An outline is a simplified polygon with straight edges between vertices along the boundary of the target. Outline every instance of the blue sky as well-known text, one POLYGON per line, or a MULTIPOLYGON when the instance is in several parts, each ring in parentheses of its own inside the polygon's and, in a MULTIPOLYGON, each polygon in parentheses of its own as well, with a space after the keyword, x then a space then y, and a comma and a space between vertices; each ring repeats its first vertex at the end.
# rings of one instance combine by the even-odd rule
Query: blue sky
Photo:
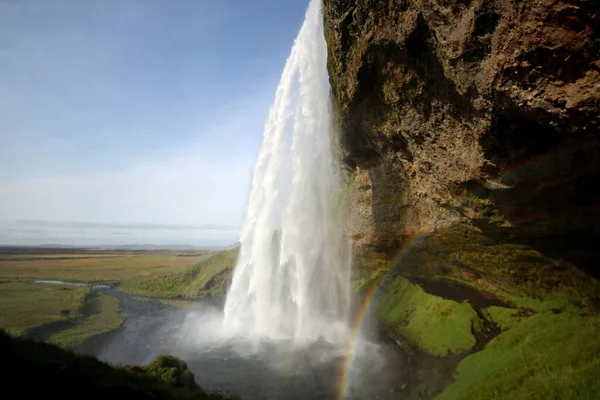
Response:
POLYGON ((136 243, 213 245, 235 243, 241 223, 253 166, 261 140, 263 125, 285 62, 304 17, 307 0, 66 0, 0 1, 0 244, 119 244, 136 243))

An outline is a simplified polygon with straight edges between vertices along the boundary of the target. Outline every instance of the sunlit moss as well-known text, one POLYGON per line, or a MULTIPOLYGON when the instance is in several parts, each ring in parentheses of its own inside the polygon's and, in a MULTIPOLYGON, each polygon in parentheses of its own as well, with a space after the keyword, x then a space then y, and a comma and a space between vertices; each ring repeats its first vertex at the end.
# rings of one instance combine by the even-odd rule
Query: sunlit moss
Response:
POLYGON ((445 356, 451 353, 458 354, 470 349, 476 344, 476 339, 472 333, 473 326, 479 321, 479 317, 468 302, 459 303, 428 294, 420 287, 412 283, 407 279, 399 276, 387 285, 383 294, 377 300, 377 313, 379 321, 386 327, 388 332, 401 340, 408 339, 422 350, 431 355, 445 356))
POLYGON ((593 399, 600 391, 600 337, 597 333, 600 329, 600 319, 596 317, 586 317, 567 313, 557 314, 546 312, 526 318, 493 340, 481 351, 465 358, 458 366, 455 383, 450 384, 435 400, 514 399, 593 399))

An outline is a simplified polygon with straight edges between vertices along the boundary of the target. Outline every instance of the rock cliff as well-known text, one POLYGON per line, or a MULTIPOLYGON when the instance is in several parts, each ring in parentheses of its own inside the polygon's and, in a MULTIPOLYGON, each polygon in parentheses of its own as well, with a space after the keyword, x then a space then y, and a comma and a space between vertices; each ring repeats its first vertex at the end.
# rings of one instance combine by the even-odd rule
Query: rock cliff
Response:
MULTIPOLYGON (((328 44, 328 69, 339 122, 338 146, 348 179, 345 198, 348 208, 347 234, 354 239, 355 261, 354 288, 359 293, 369 287, 379 287, 379 319, 388 333, 432 356, 465 355, 482 350, 488 341, 529 326, 519 337, 536 337, 537 321, 560 327, 566 318, 597 315, 600 302, 599 276, 600 162, 600 4, 590 0, 324 0, 325 33, 328 44), (518 322, 529 316, 528 325, 518 322)), ((516 372, 521 364, 507 364, 498 368, 516 372)), ((506 388, 494 393, 508 393, 516 387, 506 388)))
POLYGON ((488 237, 525 243, 546 254, 558 257, 596 275, 600 191, 597 184, 600 171, 600 7, 593 1, 441 0, 437 1, 325 0, 326 37, 328 41, 330 78, 339 115, 342 158, 349 172, 350 230, 358 248, 395 251, 417 235, 462 223, 477 225, 488 237))

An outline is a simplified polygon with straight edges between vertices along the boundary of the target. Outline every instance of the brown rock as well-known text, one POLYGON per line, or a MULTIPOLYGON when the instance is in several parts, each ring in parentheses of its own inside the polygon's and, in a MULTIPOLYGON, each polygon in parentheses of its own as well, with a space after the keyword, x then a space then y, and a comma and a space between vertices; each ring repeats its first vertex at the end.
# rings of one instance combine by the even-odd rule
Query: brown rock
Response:
POLYGON ((596 265, 599 225, 600 123, 600 6, 595 1, 573 0, 514 1, 508 0, 396 0, 325 0, 326 37, 328 42, 330 79, 341 122, 339 142, 342 158, 355 183, 348 197, 350 205, 349 232, 356 237, 362 235, 356 244, 393 249, 417 235, 456 223, 476 224, 499 240, 522 240, 553 252, 589 269, 596 265))

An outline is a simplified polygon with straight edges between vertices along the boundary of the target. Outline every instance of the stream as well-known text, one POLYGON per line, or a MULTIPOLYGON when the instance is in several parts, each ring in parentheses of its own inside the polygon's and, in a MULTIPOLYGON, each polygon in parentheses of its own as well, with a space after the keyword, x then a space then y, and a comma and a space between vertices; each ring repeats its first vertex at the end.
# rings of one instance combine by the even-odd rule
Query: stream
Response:
POLYGON ((130 295, 105 285, 95 285, 94 290, 118 298, 122 312, 127 319, 120 329, 88 339, 78 350, 83 353, 94 354, 101 360, 117 365, 134 364, 141 365, 149 363, 161 354, 170 354, 185 360, 200 386, 209 391, 222 392, 238 395, 245 400, 272 399, 337 399, 340 385, 345 387, 346 399, 398 399, 406 388, 410 375, 405 357, 394 344, 376 344, 360 340, 352 347, 353 361, 345 375, 344 368, 347 351, 324 341, 318 341, 298 346, 288 340, 269 340, 239 337, 222 331, 222 312, 212 305, 202 303, 186 308, 177 308, 166 305, 155 299, 130 295))

